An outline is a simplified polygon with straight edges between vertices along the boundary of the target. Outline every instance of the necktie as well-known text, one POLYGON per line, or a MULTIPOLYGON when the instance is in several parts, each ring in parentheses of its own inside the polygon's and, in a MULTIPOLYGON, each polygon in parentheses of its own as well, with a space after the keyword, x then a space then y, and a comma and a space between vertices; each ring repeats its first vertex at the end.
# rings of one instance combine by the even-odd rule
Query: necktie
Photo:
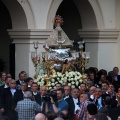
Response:
POLYGON ((96 99, 95 101, 96 107, 98 104, 98 99, 96 99))
POLYGON ((97 98, 95 103, 98 109, 100 109, 100 105, 101 106, 99 102, 98 103, 98 99, 97 98))

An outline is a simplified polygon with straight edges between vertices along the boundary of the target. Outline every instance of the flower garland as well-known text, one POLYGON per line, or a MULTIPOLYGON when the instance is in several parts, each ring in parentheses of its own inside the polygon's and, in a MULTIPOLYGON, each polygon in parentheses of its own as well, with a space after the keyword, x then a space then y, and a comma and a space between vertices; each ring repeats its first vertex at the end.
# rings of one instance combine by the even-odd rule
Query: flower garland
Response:
MULTIPOLYGON (((48 85, 49 87, 49 89, 55 89, 55 84, 58 83, 62 83, 60 84, 64 85, 68 84, 66 85, 71 86, 71 88, 79 87, 80 83, 82 83, 83 82, 81 73, 76 71, 75 72, 73 71, 69 72, 65 72, 65 74, 63 74, 59 72, 57 72, 52 75, 51 80, 50 80, 48 85)), ((46 83, 44 79, 47 75, 38 75, 37 79, 34 80, 34 82, 38 82, 37 83, 40 87, 45 85, 46 83)))

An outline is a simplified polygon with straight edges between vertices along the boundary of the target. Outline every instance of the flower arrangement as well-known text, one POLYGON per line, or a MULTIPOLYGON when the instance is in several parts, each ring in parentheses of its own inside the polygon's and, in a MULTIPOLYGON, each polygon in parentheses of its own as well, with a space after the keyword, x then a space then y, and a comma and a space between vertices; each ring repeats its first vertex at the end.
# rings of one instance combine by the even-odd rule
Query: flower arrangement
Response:
MULTIPOLYGON (((65 72, 65 74, 63 74, 59 72, 54 73, 51 77, 51 79, 48 84, 50 90, 51 89, 55 89, 55 84, 58 83, 62 83, 60 84, 65 85, 68 84, 66 85, 71 86, 71 88, 79 87, 80 83, 82 83, 83 82, 81 73, 76 71, 75 72, 73 71, 69 72, 65 72)), ((46 84, 45 80, 43 79, 48 75, 38 75, 37 80, 36 78, 34 82, 37 82, 39 86, 42 86, 46 84)))

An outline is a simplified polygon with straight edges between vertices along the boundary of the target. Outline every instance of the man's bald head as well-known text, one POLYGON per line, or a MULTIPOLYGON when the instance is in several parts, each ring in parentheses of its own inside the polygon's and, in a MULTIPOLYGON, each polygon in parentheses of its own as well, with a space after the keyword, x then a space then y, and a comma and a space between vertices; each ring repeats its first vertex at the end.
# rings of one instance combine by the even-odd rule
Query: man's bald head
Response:
POLYGON ((45 115, 41 113, 39 113, 35 116, 35 120, 45 120, 45 115))

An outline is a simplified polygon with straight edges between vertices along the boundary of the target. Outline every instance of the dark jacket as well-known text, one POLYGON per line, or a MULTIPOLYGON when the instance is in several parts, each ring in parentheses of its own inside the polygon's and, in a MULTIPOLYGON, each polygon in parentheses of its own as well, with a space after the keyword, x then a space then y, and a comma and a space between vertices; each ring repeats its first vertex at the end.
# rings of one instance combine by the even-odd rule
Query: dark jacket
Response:
MULTIPOLYGON (((69 105, 68 112, 68 116, 69 120, 74 120, 74 115, 75 105, 73 99, 73 97, 71 95, 69 98, 65 99, 69 105)), ((80 105, 79 101, 78 104, 79 105, 80 105)))
POLYGON ((0 100, 1 102, 1 108, 8 109, 8 108, 13 109, 16 107, 18 101, 22 100, 23 98, 23 97, 19 90, 15 90, 17 91, 13 94, 15 95, 13 97, 12 94, 10 90, 10 88, 7 88, 2 91, 0 100))

